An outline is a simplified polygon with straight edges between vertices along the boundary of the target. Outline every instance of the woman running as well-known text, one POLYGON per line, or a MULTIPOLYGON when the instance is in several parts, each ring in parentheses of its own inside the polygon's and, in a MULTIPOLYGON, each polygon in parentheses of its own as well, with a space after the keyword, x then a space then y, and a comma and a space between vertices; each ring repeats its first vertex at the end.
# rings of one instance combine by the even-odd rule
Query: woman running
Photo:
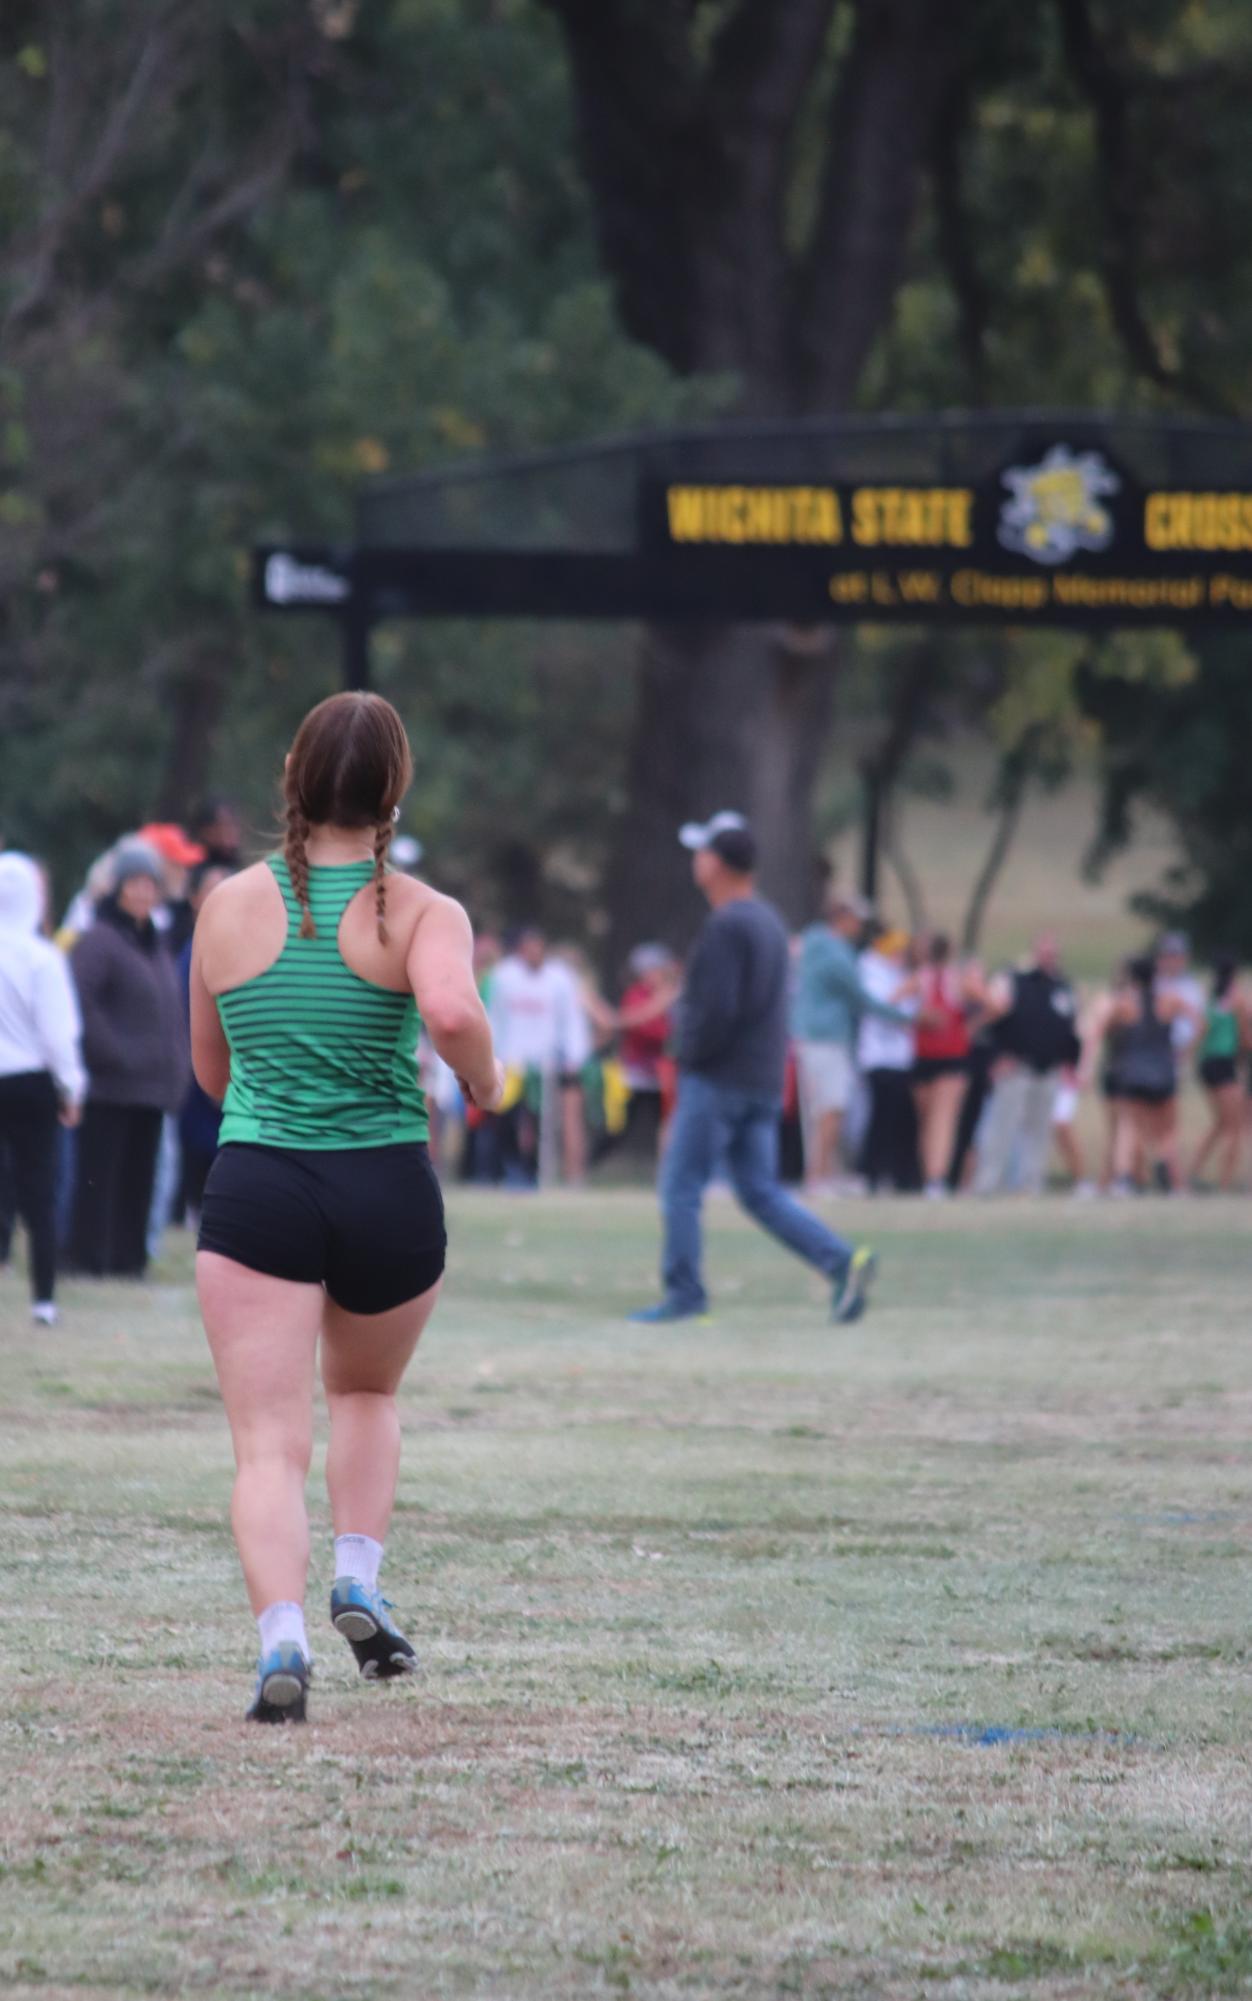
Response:
POLYGON ((1218 1184, 1224 1192, 1234 1188, 1238 1174, 1243 1141, 1244 1093, 1239 1077, 1239 1057, 1244 1038, 1244 1012, 1236 986, 1237 962, 1228 954, 1217 961, 1199 1052, 1199 1076, 1208 1097, 1212 1122, 1197 1151, 1191 1170, 1192 1181, 1199 1181, 1212 1153, 1218 1152, 1218 1184))
POLYGON ((377 695, 343 694, 318 705, 301 724, 285 768, 286 835, 283 852, 219 885, 206 902, 195 933, 191 987, 193 1056, 199 1083, 224 1105, 222 1147, 205 1187, 196 1270, 200 1303, 236 1451, 232 1522, 261 1644, 251 1721, 304 1721, 310 1657, 303 1610, 310 1548, 304 1489, 311 1456, 317 1342, 331 1423, 327 1473, 336 1544, 331 1616, 368 1680, 411 1672, 417 1661, 378 1590, 378 1573, 394 1500, 401 1440, 395 1393, 437 1297, 446 1257, 442 1197, 427 1155, 427 1119, 415 1061, 422 1022, 472 1102, 490 1111, 502 1088, 487 1019, 473 980, 471 927, 459 905, 385 866, 395 818, 413 771, 408 743, 398 713, 377 695))

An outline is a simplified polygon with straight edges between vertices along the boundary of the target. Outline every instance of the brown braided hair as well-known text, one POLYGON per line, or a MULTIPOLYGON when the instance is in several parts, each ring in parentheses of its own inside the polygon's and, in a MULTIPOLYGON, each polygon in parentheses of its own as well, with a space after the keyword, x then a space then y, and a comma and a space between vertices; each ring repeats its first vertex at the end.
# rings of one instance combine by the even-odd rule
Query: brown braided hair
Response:
POLYGON ((390 818, 378 825, 375 831, 373 844, 374 860, 374 881, 378 939, 384 946, 388 941, 385 906, 386 876, 386 863, 394 829, 394 822, 390 818))
POLYGON ((309 900, 309 865, 306 850, 306 843, 310 829, 308 821, 299 807, 289 800, 286 809, 286 833, 284 843, 284 854, 293 888, 302 913, 299 936, 303 938, 315 938, 316 931, 309 900))
POLYGON ((306 938, 317 936, 309 901, 309 865, 305 846, 313 826, 373 829, 374 883, 379 941, 386 944, 386 863, 394 826, 394 814, 412 779, 412 758, 403 723, 392 705, 373 693, 353 692, 336 695, 316 706, 303 720, 292 746, 283 781, 286 820, 284 855, 302 914, 299 936, 306 938))

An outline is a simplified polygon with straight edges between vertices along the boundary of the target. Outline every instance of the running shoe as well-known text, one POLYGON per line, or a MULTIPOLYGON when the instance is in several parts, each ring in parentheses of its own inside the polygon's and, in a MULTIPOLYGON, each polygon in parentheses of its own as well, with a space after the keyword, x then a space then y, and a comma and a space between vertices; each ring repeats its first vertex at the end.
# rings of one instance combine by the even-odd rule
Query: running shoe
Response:
POLYGON ((349 1643, 363 1679, 382 1680, 416 1672, 419 1657, 390 1617, 391 1603, 353 1578, 343 1577, 335 1581, 331 1596, 331 1620, 336 1629, 349 1643))
POLYGON ((832 1304, 832 1317, 836 1323, 847 1324, 857 1321, 866 1311, 868 1292, 877 1274, 878 1262, 876 1253, 866 1245, 855 1249, 847 1267, 835 1286, 832 1304))
POLYGON ((281 1642, 259 1660, 257 1689, 251 1706, 246 1713, 246 1720, 267 1724, 304 1723, 306 1719, 306 1699, 311 1670, 311 1664, 294 1642, 281 1642))
POLYGON ((53 1301, 38 1301, 32 1305, 32 1318, 35 1323, 46 1326, 53 1326, 59 1323, 59 1310, 53 1301))
POLYGON ((654 1306, 633 1311, 629 1316, 631 1323, 651 1325, 664 1324, 686 1320, 693 1320, 702 1325, 712 1325, 712 1318, 706 1307, 687 1307, 671 1300, 664 1300, 654 1306))

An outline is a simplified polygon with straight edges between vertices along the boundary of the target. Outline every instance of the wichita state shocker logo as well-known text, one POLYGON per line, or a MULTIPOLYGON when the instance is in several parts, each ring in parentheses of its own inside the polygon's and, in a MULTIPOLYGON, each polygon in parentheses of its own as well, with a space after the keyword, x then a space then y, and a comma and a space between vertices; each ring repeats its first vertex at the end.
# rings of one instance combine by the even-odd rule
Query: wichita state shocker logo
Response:
POLYGON ((1102 500, 1119 489, 1121 482, 1097 450, 1074 454, 1067 445, 1059 444, 1049 449, 1037 466, 1007 469, 1002 476, 1012 495, 1001 507, 996 539, 1004 548, 1043 564, 1062 563, 1079 551, 1103 551, 1113 538, 1113 519, 1102 500))

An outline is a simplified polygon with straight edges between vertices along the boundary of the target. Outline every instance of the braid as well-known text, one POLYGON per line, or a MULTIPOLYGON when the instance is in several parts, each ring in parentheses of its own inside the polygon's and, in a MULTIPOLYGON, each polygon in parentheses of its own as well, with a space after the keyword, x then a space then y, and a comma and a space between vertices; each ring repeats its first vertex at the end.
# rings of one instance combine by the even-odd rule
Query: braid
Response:
POLYGON ((317 936, 309 899, 309 866, 305 845, 311 824, 297 803, 289 801, 287 807, 287 824, 284 845, 284 854, 294 891, 302 913, 299 935, 302 939, 311 939, 317 936))
POLYGON ((386 923, 386 861, 393 835, 394 823, 389 819, 378 824, 375 831, 373 846, 374 858, 374 876, 378 939, 384 945, 388 943, 388 933, 386 923))

